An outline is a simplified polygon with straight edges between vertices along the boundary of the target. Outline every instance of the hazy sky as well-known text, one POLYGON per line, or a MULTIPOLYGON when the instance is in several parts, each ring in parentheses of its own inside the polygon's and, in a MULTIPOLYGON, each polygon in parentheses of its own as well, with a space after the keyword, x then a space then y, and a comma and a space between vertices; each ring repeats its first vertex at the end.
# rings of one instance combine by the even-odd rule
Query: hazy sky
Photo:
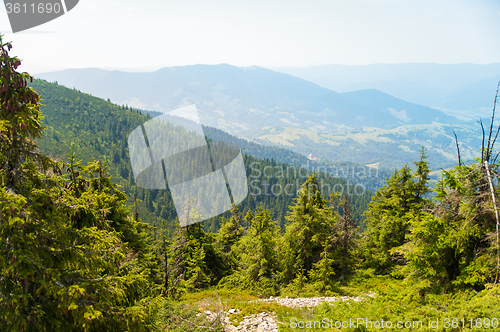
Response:
POLYGON ((424 62, 447 63, 489 63, 500 62, 500 0, 286 0, 282 1, 266 0, 229 1, 211 0, 144 0, 140 1, 122 0, 81 0, 74 9, 58 19, 22 33, 11 34, 5 7, 0 8, 0 31, 6 34, 4 39, 14 42, 13 53, 23 60, 23 69, 33 73, 55 69, 89 67, 114 68, 156 68, 175 65, 228 63, 239 66, 294 67, 328 64, 356 64, 424 62))

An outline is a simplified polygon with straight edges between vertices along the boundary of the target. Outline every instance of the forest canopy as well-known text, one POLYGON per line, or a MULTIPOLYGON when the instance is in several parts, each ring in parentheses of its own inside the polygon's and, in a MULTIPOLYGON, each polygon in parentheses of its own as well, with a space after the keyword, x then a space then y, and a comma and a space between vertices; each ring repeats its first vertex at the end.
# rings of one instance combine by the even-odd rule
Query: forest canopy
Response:
MULTIPOLYGON (((249 293, 256 297, 328 295, 348 294, 362 282, 394 280, 404 286, 405 301, 411 299, 412 312, 433 317, 434 313, 423 313, 414 307, 433 305, 437 296, 474 291, 484 303, 482 315, 498 315, 499 272, 500 268, 498 186, 498 154, 494 147, 500 128, 494 124, 496 100, 489 126, 483 130, 482 157, 469 164, 462 163, 458 152, 458 165, 442 172, 441 178, 432 185, 426 152, 423 147, 418 161, 394 171, 372 198, 370 191, 359 194, 330 190, 350 185, 346 181, 321 172, 284 176, 277 174, 291 165, 245 155, 248 179, 257 181, 251 190, 265 190, 279 184, 281 188, 293 188, 293 195, 250 195, 246 201, 210 222, 180 227, 169 193, 137 188, 131 173, 125 141, 126 132, 149 118, 136 111, 85 95, 71 94, 64 88, 52 89, 47 82, 34 82, 30 74, 17 72, 21 61, 8 53, 13 46, 0 36, 0 326, 10 331, 180 331, 224 330, 222 321, 208 319, 183 301, 190 295, 212 290, 219 292, 249 293), (46 98, 51 117, 42 117, 42 98, 46 98), (51 157, 40 147, 53 145, 51 157), (80 159, 97 158, 84 165, 80 159), (86 139, 77 139, 80 132, 86 139)), ((402 315, 401 310, 381 293, 364 303, 365 307, 388 311, 386 315, 402 315)), ((334 315, 326 304, 322 313, 334 315)))

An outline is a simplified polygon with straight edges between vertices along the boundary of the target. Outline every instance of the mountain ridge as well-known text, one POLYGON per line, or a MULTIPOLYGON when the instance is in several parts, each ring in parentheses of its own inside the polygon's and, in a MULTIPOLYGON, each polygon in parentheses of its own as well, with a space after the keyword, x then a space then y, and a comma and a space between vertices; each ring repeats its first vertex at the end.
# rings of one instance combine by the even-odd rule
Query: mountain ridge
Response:
MULTIPOLYGON (((240 68, 225 64, 219 65, 196 65, 180 67, 169 67, 148 73, 130 73, 92 69, 74 69, 51 73, 39 74, 41 78, 58 82, 69 87, 74 87, 102 98, 109 98, 116 103, 163 112, 182 106, 188 102, 197 105, 206 124, 221 129, 238 136, 246 136, 269 124, 290 124, 302 128, 316 127, 316 130, 335 131, 346 127, 354 129, 369 125, 384 128, 392 128, 405 123, 387 111, 382 120, 378 108, 368 103, 346 98, 341 94, 302 79, 260 67, 252 67, 240 68)), ((453 123, 462 122, 437 110, 427 109, 427 118, 413 116, 411 124, 428 123, 440 118, 453 123)), ((414 107, 414 104, 408 103, 406 107, 414 107)), ((366 95, 359 100, 370 99, 366 95)))
MULTIPOLYGON (((175 228, 175 209, 168 191, 144 189, 136 186, 130 163, 127 137, 133 130, 151 119, 139 110, 115 105, 110 102, 76 90, 40 80, 35 80, 30 85, 42 97, 43 124, 44 128, 42 137, 36 141, 40 150, 62 161, 74 150, 78 157, 84 164, 95 159, 102 161, 106 164, 113 181, 121 186, 123 191, 127 193, 129 206, 134 204, 133 196, 139 198, 138 210, 143 221, 160 228, 166 228, 171 233, 175 228)), ((306 167, 305 172, 296 172, 297 169, 308 166, 306 157, 297 153, 276 147, 269 147, 244 141, 219 130, 205 127, 205 135, 217 142, 241 143, 250 187, 255 192, 247 197, 240 206, 244 215, 250 209, 255 209, 260 203, 265 208, 270 209, 271 213, 282 225, 286 222, 284 218, 286 209, 292 202, 296 192, 305 180, 304 175, 308 174, 306 167), (271 185, 282 189, 288 184, 290 194, 270 195, 268 190, 271 185), (283 177, 263 169, 289 169, 295 170, 283 177), (281 161, 290 162, 286 164, 281 161)), ((382 178, 364 179, 350 178, 349 182, 340 176, 349 177, 348 172, 327 175, 324 168, 323 174, 319 174, 319 179, 332 189, 335 185, 345 188, 363 185, 363 193, 351 198, 358 208, 355 213, 360 219, 371 194, 370 189, 375 189, 384 183, 382 178)), ((208 220, 205 226, 212 231, 216 231, 220 225, 221 216, 208 220)), ((343 168, 351 170, 352 165, 343 168)))
POLYGON ((464 116, 469 120, 473 120, 477 117, 485 114, 490 106, 491 94, 497 83, 483 86, 483 91, 487 91, 484 95, 478 96, 474 95, 474 91, 466 88, 489 78, 500 76, 500 63, 482 64, 463 63, 455 64, 420 63, 404 63, 402 64, 373 64, 361 66, 351 65, 328 65, 297 68, 276 68, 276 70, 302 78, 339 92, 345 92, 364 89, 377 89, 404 100, 426 106, 446 110, 448 114, 464 116), (462 99, 468 98, 467 103, 452 103, 448 100, 458 93, 462 99), (470 114, 474 114, 475 117, 466 117, 465 110, 470 114))

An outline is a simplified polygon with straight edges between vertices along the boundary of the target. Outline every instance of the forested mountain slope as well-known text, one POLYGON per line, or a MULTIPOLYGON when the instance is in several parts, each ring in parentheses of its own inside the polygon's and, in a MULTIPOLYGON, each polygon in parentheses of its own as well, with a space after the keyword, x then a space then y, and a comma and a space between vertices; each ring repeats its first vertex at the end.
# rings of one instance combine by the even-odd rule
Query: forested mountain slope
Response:
MULTIPOLYGON (((386 330, 405 331, 410 329, 458 331, 464 329, 485 330, 498 329, 500 256, 499 217, 497 212, 499 166, 493 117, 483 140, 481 158, 472 163, 459 162, 458 166, 445 171, 436 186, 434 198, 429 197, 431 172, 424 147, 415 162, 394 172, 370 200, 364 229, 358 226, 355 214, 366 194, 361 193, 325 198, 332 188, 350 188, 345 181, 319 174, 301 174, 299 169, 246 155, 245 162, 251 190, 272 193, 250 195, 246 203, 232 209, 227 217, 200 225, 176 226, 173 234, 168 234, 173 211, 167 191, 137 190, 131 177, 114 177, 123 182, 128 195, 142 195, 145 204, 137 211, 126 206, 126 195, 108 178, 108 166, 99 160, 83 165, 78 160, 76 146, 91 153, 94 146, 77 141, 81 130, 89 140, 94 135, 104 158, 107 152, 121 147, 119 133, 138 119, 139 113, 104 103, 65 88, 42 84, 39 89, 57 89, 52 118, 54 132, 48 144, 74 144, 66 162, 61 163, 41 153, 33 139, 43 140, 39 95, 26 84, 32 77, 16 71, 21 61, 8 55, 12 45, 3 42, 0 35, 0 313, 0 324, 3 330, 18 332, 59 331, 77 332, 124 331, 226 331, 222 317, 227 313, 232 324, 259 311, 272 312, 281 331, 293 331, 298 327, 342 327, 345 321, 354 330, 373 331, 382 325, 386 330), (313 308, 289 308, 261 297, 331 296, 346 295, 343 300, 325 303, 313 308), (272 192, 277 186, 300 186, 295 200, 272 192), (199 313, 208 309, 215 313, 215 320, 199 313), (285 228, 279 217, 282 204, 285 208, 285 228), (158 227, 154 237, 151 229, 141 218, 158 227), (108 125, 109 132, 94 128, 102 125, 108 125), (277 207, 272 214, 262 207, 277 207), (61 121, 56 114, 68 111, 61 121), (72 106, 56 107, 60 101, 72 106), (107 140, 111 134, 118 136, 115 140, 107 140)), ((191 170, 192 163, 186 163, 180 171, 191 170)), ((179 134, 174 127, 168 134, 179 134)))
POLYGON ((291 124, 303 129, 310 129, 314 127, 325 132, 336 132, 345 127, 357 129, 367 126, 372 126, 387 129, 396 127, 403 124, 422 124, 434 121, 453 123, 461 123, 458 119, 433 109, 405 102, 401 100, 388 106, 400 111, 405 110, 408 118, 402 119, 391 113, 387 105, 382 105, 368 93, 359 92, 362 96, 356 100, 346 98, 341 94, 296 77, 259 67, 240 68, 225 64, 219 65, 198 65, 179 67, 167 67, 151 73, 133 73, 95 69, 69 69, 64 71, 39 74, 41 78, 77 88, 103 98, 108 98, 120 104, 127 104, 162 112, 177 108, 186 101, 196 105, 201 111, 201 117, 206 124, 239 136, 250 136, 257 130, 266 126, 278 127, 291 124))
POLYGON ((363 90, 346 93, 339 93, 299 78, 260 67, 240 68, 226 64, 216 65, 198 65, 164 68, 154 72, 136 73, 103 70, 95 68, 75 69, 39 74, 42 78, 79 89, 105 99, 110 98, 113 102, 165 113, 187 103, 196 105, 203 123, 236 136, 249 138, 265 145, 274 145, 287 148, 305 155, 313 154, 322 160, 332 162, 349 162, 361 165, 379 163, 381 167, 392 169, 401 167, 417 158, 419 149, 423 145, 427 148, 431 165, 435 168, 448 167, 455 162, 455 155, 449 151, 455 146, 453 131, 460 133, 463 156, 471 159, 477 156, 477 150, 470 147, 477 145, 475 122, 470 124, 435 109, 406 101, 376 90, 363 90))
MULTIPOLYGON (((63 160, 71 150, 72 144, 84 163, 94 159, 106 161, 109 165, 109 171, 114 182, 120 184, 127 195, 129 204, 133 203, 134 193, 140 201, 139 212, 143 220, 160 228, 165 227, 171 234, 176 216, 174 207, 168 191, 143 189, 136 187, 132 174, 127 145, 127 138, 134 128, 151 119, 137 110, 115 105, 108 101, 59 85, 36 79, 31 85, 41 96, 45 106, 41 108, 44 118, 44 135, 38 142, 41 150, 63 160)), ((307 166, 307 159, 297 153, 274 147, 268 147, 235 138, 219 130, 205 127, 206 135, 217 141, 230 141, 241 144, 243 152, 254 154, 264 160, 248 155, 244 157, 249 179, 250 195, 242 204, 241 210, 245 212, 258 206, 270 209, 272 216, 278 219, 282 227, 286 222, 284 218, 286 209, 292 202, 298 189, 307 177, 307 171, 299 166, 307 166), (293 165, 277 163, 277 160, 286 161, 293 165), (282 191, 289 184, 287 194, 282 191), (284 176, 279 170, 285 170, 284 176)), ((354 191, 355 186, 339 178, 339 174, 319 174, 321 181, 333 191, 350 190, 354 208, 353 213, 359 221, 371 195, 364 184, 356 182, 356 195, 354 191)), ((221 217, 206 222, 206 228, 214 231, 218 229, 221 217)), ((378 177, 363 181, 381 181, 378 177)), ((331 193, 325 191, 325 198, 331 193)))

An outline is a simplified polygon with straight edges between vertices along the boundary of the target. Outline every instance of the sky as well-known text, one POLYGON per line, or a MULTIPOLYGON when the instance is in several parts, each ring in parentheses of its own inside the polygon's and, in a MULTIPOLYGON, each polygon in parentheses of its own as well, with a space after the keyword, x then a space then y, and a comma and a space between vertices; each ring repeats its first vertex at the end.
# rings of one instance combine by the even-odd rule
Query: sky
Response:
POLYGON ((0 32, 4 34, 4 40, 13 42, 14 49, 10 52, 23 60, 22 70, 34 73, 71 68, 93 67, 128 70, 152 70, 167 66, 228 63, 237 66, 260 66, 268 68, 289 67, 301 67, 330 64, 363 65, 378 63, 472 63, 483 64, 500 62, 500 0, 255 0, 182 0, 80 0, 77 6, 62 17, 24 32, 12 34, 5 7, 0 6, 0 32))

